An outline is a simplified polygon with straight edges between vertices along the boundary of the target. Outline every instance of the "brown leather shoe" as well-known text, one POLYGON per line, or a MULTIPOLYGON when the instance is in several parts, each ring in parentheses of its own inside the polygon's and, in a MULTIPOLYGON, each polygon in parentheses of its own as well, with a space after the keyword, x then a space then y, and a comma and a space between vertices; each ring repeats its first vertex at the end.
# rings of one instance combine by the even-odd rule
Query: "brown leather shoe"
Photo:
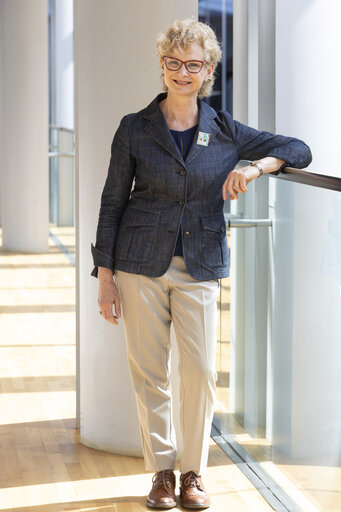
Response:
POLYGON ((201 476, 197 475, 194 471, 190 471, 185 474, 181 474, 180 479, 180 494, 181 504, 184 508, 195 509, 202 509, 210 507, 211 503, 208 495, 203 486, 201 476))
POLYGON ((172 470, 163 470, 154 474, 152 482, 152 488, 145 503, 150 507, 155 508, 169 509, 176 506, 175 493, 175 481, 176 483, 175 475, 172 470))

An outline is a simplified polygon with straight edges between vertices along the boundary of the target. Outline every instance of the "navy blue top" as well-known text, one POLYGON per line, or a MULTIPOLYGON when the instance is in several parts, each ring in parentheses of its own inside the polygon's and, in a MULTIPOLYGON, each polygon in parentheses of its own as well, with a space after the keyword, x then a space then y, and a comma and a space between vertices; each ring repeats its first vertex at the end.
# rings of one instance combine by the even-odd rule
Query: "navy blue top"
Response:
MULTIPOLYGON (((184 160, 186 159, 189 150, 193 140, 197 127, 197 125, 195 126, 183 131, 169 130, 184 160)), ((174 252, 174 256, 183 256, 182 239, 182 227, 180 223, 180 228, 174 252)))

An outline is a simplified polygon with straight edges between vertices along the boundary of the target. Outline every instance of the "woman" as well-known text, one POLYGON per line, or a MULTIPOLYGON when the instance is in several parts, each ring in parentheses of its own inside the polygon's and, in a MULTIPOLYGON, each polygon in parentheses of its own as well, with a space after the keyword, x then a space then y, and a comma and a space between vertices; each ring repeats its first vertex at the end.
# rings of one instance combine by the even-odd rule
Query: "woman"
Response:
POLYGON ((228 276, 228 251, 223 210, 223 204, 228 192, 232 201, 247 190, 247 183, 263 174, 276 171, 285 165, 304 167, 311 162, 310 150, 303 142, 296 139, 258 131, 234 121, 226 111, 216 112, 200 99, 211 93, 216 65, 221 60, 221 53, 215 34, 209 26, 190 19, 175 22, 158 40, 157 45, 165 93, 160 94, 144 110, 123 117, 112 143, 109 170, 102 196, 96 243, 92 248, 95 268, 92 274, 99 277, 99 308, 104 318, 116 326, 121 315, 121 301, 127 344, 128 361, 136 396, 144 457, 146 469, 155 473, 146 505, 157 508, 171 508, 175 506, 175 474, 176 448, 171 418, 171 400, 169 384, 170 323, 174 325, 179 351, 180 396, 183 449, 180 464, 180 494, 182 506, 189 508, 206 508, 210 506, 210 499, 204 488, 201 476, 206 469, 211 425, 214 409, 215 385, 216 301, 220 278, 228 276), (251 160, 250 164, 238 170, 234 167, 240 159, 251 160))

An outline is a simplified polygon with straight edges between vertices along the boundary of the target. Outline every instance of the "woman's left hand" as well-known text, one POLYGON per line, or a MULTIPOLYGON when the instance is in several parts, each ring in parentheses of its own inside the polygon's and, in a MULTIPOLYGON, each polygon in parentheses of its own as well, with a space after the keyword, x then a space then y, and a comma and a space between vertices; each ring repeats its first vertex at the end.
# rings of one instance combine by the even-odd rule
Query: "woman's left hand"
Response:
POLYGON ((257 166, 248 166, 243 167, 230 171, 223 185, 222 190, 223 199, 226 200, 227 198, 227 191, 229 192, 231 200, 238 199, 238 193, 242 193, 248 191, 247 185, 249 182, 258 177, 259 173, 257 166))

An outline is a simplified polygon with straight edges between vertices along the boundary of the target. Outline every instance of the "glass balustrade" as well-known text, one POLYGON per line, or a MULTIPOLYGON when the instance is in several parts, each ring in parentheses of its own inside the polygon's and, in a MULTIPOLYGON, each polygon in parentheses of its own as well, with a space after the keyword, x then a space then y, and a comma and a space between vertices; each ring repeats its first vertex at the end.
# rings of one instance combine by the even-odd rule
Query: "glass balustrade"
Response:
POLYGON ((74 134, 73 130, 57 126, 51 125, 50 130, 49 165, 49 187, 50 209, 50 222, 57 226, 74 226, 75 211, 75 173, 74 150, 74 134))
POLYGON ((218 303, 217 362, 217 399, 214 426, 228 447, 236 453, 240 461, 255 477, 255 485, 273 494, 271 503, 280 510, 317 510, 322 512, 341 510, 341 244, 341 192, 268 177, 270 227, 244 228, 228 228, 228 238, 232 245, 231 277, 222 280, 218 303), (242 247, 252 247, 252 243, 265 229, 267 234, 263 255, 246 253, 242 247), (257 267, 262 259, 267 268, 265 283, 257 283, 257 267), (257 296, 265 298, 265 308, 259 308, 257 296), (258 262, 252 270, 255 257, 258 262), (236 243, 239 251, 233 250, 236 243))

